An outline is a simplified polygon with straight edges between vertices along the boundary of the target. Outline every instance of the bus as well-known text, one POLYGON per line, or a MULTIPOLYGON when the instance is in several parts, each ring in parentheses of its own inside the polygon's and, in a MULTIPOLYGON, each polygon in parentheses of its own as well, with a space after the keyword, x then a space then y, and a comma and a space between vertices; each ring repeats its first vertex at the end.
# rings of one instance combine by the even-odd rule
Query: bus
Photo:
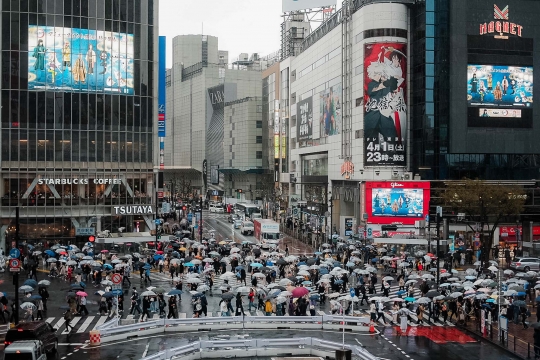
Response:
POLYGON ((261 209, 259 206, 251 204, 242 203, 239 203, 235 204, 235 212, 240 215, 241 215, 245 218, 249 218, 251 219, 253 214, 255 213, 259 214, 261 213, 261 209))

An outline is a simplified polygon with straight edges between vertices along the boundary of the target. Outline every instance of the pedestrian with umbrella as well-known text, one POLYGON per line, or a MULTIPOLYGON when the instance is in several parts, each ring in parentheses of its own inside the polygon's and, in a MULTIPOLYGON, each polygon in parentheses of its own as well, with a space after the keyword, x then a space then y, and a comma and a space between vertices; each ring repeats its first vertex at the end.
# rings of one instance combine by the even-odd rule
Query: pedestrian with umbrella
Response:
POLYGON ((245 313, 243 307, 242 300, 242 296, 240 292, 239 291, 236 295, 236 305, 235 316, 239 316, 241 314, 245 317, 245 313), (239 308, 241 311, 241 313, 240 314, 239 308))
POLYGON ((143 311, 140 319, 140 323, 144 321, 144 317, 145 315, 147 316, 146 320, 148 321, 150 314, 150 300, 148 296, 144 296, 143 299, 142 303, 143 307, 143 311))
POLYGON ((140 298, 138 293, 135 286, 134 288, 133 286, 133 291, 132 295, 130 299, 131 300, 130 315, 135 315, 135 311, 139 311, 138 312, 140 315, 142 313, 141 309, 139 305, 140 301, 140 298))
POLYGON ((74 317, 72 312, 71 312, 69 308, 64 314, 64 318, 66 326, 66 330, 68 331, 68 335, 69 337, 69 333, 73 330, 73 326, 71 325, 70 324, 74 317))
POLYGON ((168 319, 173 318, 177 318, 176 310, 177 308, 176 296, 174 295, 170 297, 168 303, 168 313, 167 317, 168 319))
POLYGON ((79 303, 79 313, 81 316, 88 316, 88 311, 86 307, 87 303, 87 294, 84 292, 77 292, 77 296, 80 296, 79 303))
MULTIPOLYGON (((45 286, 40 285, 38 291, 38 292, 42 299, 43 309, 45 311, 47 311, 47 301, 49 297, 49 294, 45 286)), ((47 280, 43 280, 41 281, 45 281, 47 280)))

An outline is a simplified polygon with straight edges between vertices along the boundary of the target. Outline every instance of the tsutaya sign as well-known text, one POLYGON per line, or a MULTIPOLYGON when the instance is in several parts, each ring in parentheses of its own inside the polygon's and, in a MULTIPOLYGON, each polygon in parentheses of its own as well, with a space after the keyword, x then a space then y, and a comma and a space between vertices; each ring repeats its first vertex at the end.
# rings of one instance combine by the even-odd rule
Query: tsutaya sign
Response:
POLYGON ((154 213, 152 206, 148 205, 122 205, 118 206, 113 206, 115 215, 153 215, 154 213))
POLYGON ((496 5, 494 5, 494 17, 495 21, 487 22, 480 25, 480 35, 491 34, 496 34, 496 37, 501 38, 508 38, 503 34, 508 34, 520 36, 521 38, 522 34, 523 26, 517 24, 509 21, 509 6, 507 5, 502 10, 496 5))
POLYGON ((121 179, 117 178, 110 179, 98 178, 94 179, 82 178, 42 178, 38 180, 38 185, 86 185, 90 183, 95 184, 108 184, 117 185, 122 183, 121 179))

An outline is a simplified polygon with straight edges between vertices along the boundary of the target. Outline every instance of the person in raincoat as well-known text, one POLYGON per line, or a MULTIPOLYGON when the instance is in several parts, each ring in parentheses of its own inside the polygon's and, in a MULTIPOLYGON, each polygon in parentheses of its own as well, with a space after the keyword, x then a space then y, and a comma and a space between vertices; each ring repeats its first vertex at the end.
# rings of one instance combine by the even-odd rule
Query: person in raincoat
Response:
POLYGON ((402 308, 398 311, 398 315, 400 319, 400 328, 402 332, 406 332, 407 330, 408 325, 407 320, 408 322, 408 317, 410 314, 410 310, 407 309, 405 303, 402 303, 402 308))

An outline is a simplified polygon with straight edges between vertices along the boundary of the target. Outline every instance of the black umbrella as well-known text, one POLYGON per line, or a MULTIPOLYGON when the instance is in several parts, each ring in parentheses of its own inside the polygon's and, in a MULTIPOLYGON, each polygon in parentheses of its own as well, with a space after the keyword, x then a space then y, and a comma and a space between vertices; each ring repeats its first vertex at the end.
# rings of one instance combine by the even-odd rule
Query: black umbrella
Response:
POLYGON ((228 300, 232 299, 236 296, 234 294, 227 292, 228 293, 224 293, 220 295, 221 297, 222 298, 228 300))
POLYGON ((435 297, 441 295, 440 293, 434 290, 430 290, 430 292, 429 290, 425 296, 429 298, 435 297))
POLYGON ((81 274, 82 272, 83 271, 79 268, 77 268, 77 270, 76 268, 74 272, 77 274, 81 274))
POLYGON ((274 289, 282 290, 280 291, 286 291, 286 288, 285 287, 280 285, 281 286, 276 286, 272 287, 272 291, 274 289))
POLYGON ((316 259, 312 258, 311 258, 306 261, 307 265, 312 265, 316 263, 316 259))
POLYGON ((281 258, 277 260, 276 264, 279 265, 286 265, 287 263, 288 262, 281 258))

